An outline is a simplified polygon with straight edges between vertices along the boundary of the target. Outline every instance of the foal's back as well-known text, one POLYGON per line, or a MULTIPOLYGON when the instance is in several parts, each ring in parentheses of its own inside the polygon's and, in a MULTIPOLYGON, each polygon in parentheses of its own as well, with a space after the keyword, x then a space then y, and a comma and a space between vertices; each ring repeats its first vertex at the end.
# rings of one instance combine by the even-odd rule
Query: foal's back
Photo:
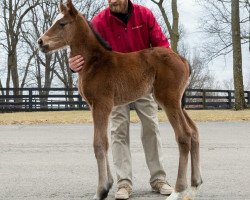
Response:
POLYGON ((80 84, 79 87, 85 87, 84 92, 86 98, 96 98, 101 96, 105 98, 113 99, 114 105, 119 105, 133 101, 155 90, 163 89, 166 87, 179 87, 181 82, 186 82, 185 73, 186 68, 182 58, 170 49, 156 47, 130 53, 107 52, 98 63, 92 66, 92 70, 85 74, 87 84, 80 84))
MULTIPOLYGON (((161 105, 162 101, 162 96, 167 97, 171 100, 180 101, 187 86, 189 78, 190 70, 188 63, 184 58, 174 52, 170 49, 159 47, 155 47, 132 53, 126 54, 120 54, 121 57, 117 56, 117 61, 123 63, 120 65, 115 65, 120 67, 118 69, 124 73, 124 79, 119 77, 120 84, 127 84, 120 88, 126 88, 121 92, 128 94, 129 98, 133 96, 133 100, 132 101, 148 93, 153 92, 157 100, 161 105)), ((120 92, 116 93, 120 95, 120 92)))

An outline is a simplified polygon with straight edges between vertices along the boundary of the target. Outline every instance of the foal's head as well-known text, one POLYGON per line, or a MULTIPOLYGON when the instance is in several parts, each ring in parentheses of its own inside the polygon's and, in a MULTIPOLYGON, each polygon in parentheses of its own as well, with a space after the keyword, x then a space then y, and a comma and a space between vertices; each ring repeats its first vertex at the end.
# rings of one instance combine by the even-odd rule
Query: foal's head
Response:
POLYGON ((71 0, 67 0, 67 2, 66 7, 62 2, 62 0, 61 1, 59 7, 60 11, 59 15, 58 15, 53 23, 53 25, 37 40, 40 50, 45 53, 46 53, 54 51, 60 49, 69 45, 73 39, 76 28, 76 19, 78 15, 78 12, 73 5, 71 0))

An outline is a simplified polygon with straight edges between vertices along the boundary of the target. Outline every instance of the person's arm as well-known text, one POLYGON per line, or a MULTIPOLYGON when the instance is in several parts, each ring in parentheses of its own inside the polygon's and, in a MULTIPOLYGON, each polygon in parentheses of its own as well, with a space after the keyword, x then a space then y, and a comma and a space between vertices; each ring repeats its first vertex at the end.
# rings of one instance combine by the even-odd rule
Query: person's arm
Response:
POLYGON ((163 47, 170 48, 170 45, 168 40, 164 34, 161 28, 157 22, 152 12, 150 10, 148 14, 149 33, 150 38, 150 42, 153 48, 154 47, 163 47))

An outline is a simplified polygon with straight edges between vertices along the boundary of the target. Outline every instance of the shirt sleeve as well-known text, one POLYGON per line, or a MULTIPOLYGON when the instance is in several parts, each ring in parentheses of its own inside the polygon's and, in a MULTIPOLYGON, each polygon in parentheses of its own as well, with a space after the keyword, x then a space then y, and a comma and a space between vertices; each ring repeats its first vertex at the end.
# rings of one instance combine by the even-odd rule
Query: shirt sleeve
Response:
POLYGON ((170 48, 170 45, 168 40, 164 34, 161 28, 157 22, 152 12, 150 10, 148 14, 149 32, 150 42, 153 48, 154 47, 161 47, 170 48))

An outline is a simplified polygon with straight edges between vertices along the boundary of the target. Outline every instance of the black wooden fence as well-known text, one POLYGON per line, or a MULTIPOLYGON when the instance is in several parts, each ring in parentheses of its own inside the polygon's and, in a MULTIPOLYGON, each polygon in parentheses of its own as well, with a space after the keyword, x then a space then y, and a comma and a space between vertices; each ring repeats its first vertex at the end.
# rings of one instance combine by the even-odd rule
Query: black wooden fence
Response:
MULTIPOLYGON (((0 112, 25 111, 39 111, 62 110, 88 110, 89 108, 85 101, 83 101, 78 92, 76 87, 72 89, 62 88, 58 88, 40 89, 36 88, 14 89, 4 89, 0 89, 0 112)), ((229 109, 234 107, 234 91, 230 90, 214 90, 192 89, 188 89, 185 94, 184 102, 185 100, 186 109, 229 109)), ((250 91, 246 91, 245 94, 246 103, 250 106, 250 91)), ((131 107, 133 108, 133 104, 131 107)))

